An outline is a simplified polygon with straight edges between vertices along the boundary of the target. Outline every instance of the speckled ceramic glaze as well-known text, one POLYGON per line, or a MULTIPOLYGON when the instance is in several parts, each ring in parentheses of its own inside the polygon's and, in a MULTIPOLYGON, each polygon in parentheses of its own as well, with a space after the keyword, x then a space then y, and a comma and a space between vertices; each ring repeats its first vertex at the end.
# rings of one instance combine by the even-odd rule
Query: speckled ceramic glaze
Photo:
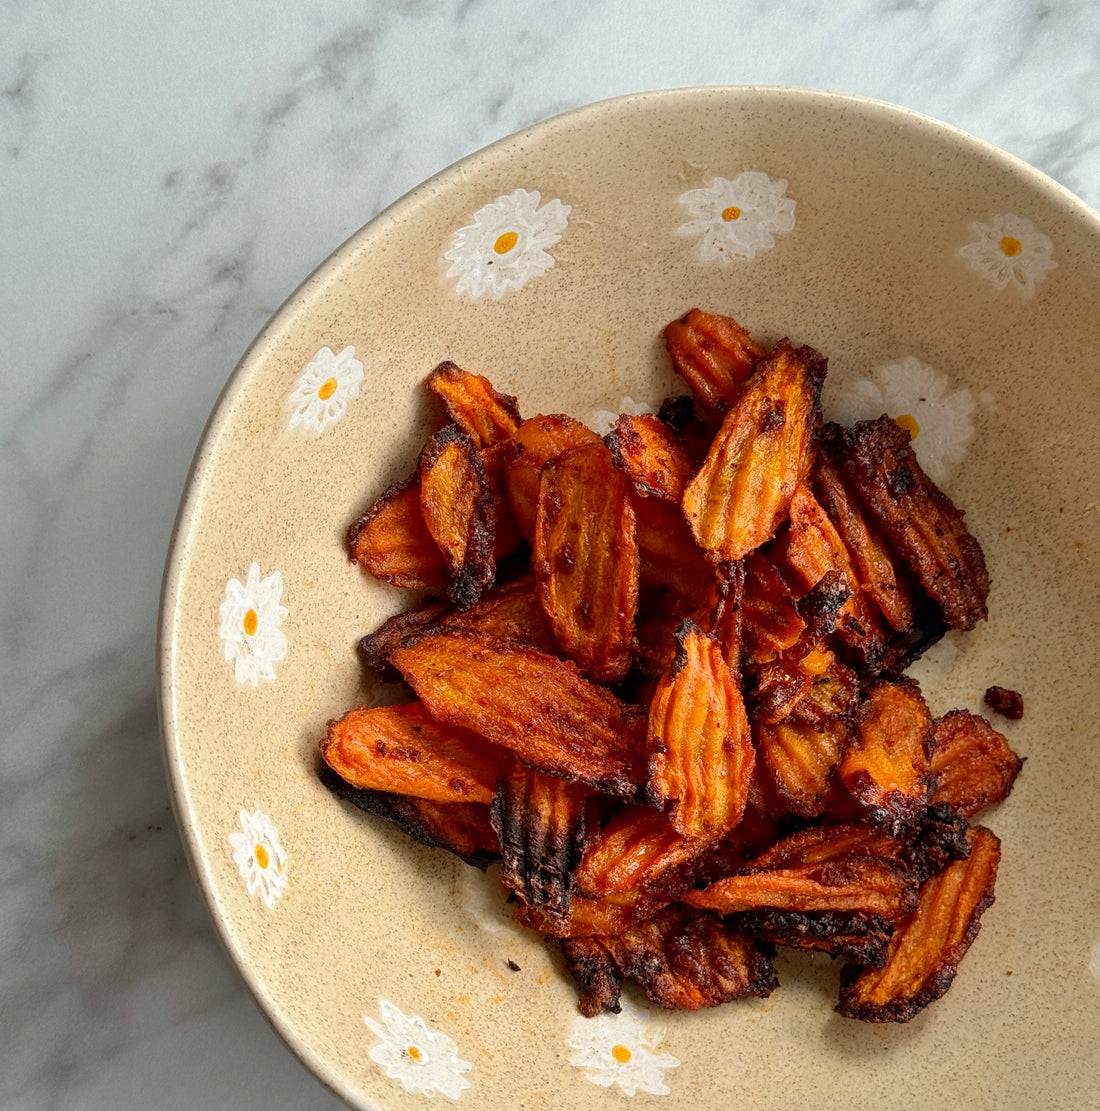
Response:
POLYGON ((1067 192, 1011 157, 923 117, 868 101, 790 90, 731 88, 638 95, 571 112, 497 144, 424 183, 351 238, 291 297, 241 361, 208 427, 181 510, 164 589, 160 657, 163 728, 178 815, 197 875, 228 948, 273 1024, 315 1072, 354 1106, 395 1111, 432 1106, 568 1111, 638 1102, 679 1109, 1096 1108, 1100 1097, 1100 865, 1095 818, 1100 789, 1096 662, 1100 621, 1100 402, 1100 220, 1067 192), (826 958, 779 954, 780 989, 768 1000, 665 1015, 630 991, 620 1017, 583 1020, 554 947, 510 924, 496 881, 335 800, 316 780, 317 744, 328 719, 377 694, 357 661, 356 640, 408 600, 348 564, 344 529, 388 484, 411 471, 430 426, 420 380, 444 358, 486 375, 526 413, 568 411, 593 424, 678 391, 661 342, 662 325, 694 306, 732 314, 765 342, 786 335, 829 356, 825 412, 846 419, 889 411, 913 421, 922 460, 965 511, 991 566, 990 618, 971 634, 949 636, 915 668, 934 713, 979 706, 991 683, 1022 690, 1028 710, 1019 724, 998 722, 1027 762, 1011 799, 983 819, 1004 839, 997 898, 951 992, 906 1026, 863 1025, 834 1014, 838 969, 826 958))

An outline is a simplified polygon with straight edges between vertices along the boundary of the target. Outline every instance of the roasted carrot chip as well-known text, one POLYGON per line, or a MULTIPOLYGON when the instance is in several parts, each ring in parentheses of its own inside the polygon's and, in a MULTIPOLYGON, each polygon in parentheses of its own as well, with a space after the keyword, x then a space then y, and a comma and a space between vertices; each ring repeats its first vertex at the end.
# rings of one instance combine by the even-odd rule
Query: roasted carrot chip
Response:
POLYGON ((886 961, 889 943, 895 928, 895 922, 882 916, 866 914, 808 913, 765 909, 737 913, 727 916, 726 921, 731 928, 772 944, 810 952, 824 952, 867 967, 882 967, 886 961))
POLYGON ((787 516, 791 495, 810 470, 821 419, 820 398, 827 361, 810 347, 795 348, 783 340, 771 355, 756 366, 733 407, 729 410, 701 468, 685 488, 682 505, 697 542, 714 562, 740 559, 772 537, 787 516))
POLYGON ((656 898, 643 891, 632 891, 621 894, 594 899, 573 895, 565 913, 556 912, 546 905, 531 906, 520 896, 516 895, 515 921, 548 937, 559 938, 579 938, 617 934, 650 917, 663 906, 671 902, 671 898, 656 898))
POLYGON ((681 869, 699 855, 702 846, 691 842, 673 827, 665 815, 647 806, 626 806, 612 818, 588 845, 574 876, 575 888, 588 898, 598 898, 645 890, 667 892, 669 901, 691 884, 681 869))
POLYGON ((807 624, 799 614, 796 599, 775 565, 758 552, 753 552, 743 562, 745 577, 742 621, 747 664, 763 664, 777 658, 799 643, 807 624))
POLYGON ((644 779, 644 713, 620 701, 610 692, 585 680, 571 661, 563 661, 524 645, 458 629, 423 635, 391 652, 391 660, 437 720, 471 730, 514 752, 529 765, 614 795, 633 795, 644 779))
POLYGON ((987 615, 986 600, 989 590, 989 579, 981 547, 964 525, 964 515, 922 470, 911 447, 908 432, 885 415, 873 421, 862 421, 850 428, 834 428, 831 432, 841 450, 841 468, 891 545, 914 572, 926 592, 941 605, 945 619, 950 628, 969 629, 987 615))
POLYGON ((759 723, 753 728, 756 750, 777 792, 791 813, 804 817, 814 817, 825 813, 831 795, 837 788, 839 763, 850 742, 854 727, 850 722, 840 719, 818 726, 789 718, 775 723, 759 723))
POLYGON ((779 983, 768 955, 757 942, 728 928, 717 915, 675 904, 658 911, 652 918, 615 936, 566 940, 561 943, 568 968, 583 987, 579 1010, 590 1017, 606 1010, 618 1010, 619 982, 623 979, 638 983, 652 1002, 666 1009, 698 1010, 747 996, 767 997, 779 983))
POLYGON ((499 584, 486 593, 476 605, 467 610, 442 616, 439 623, 445 626, 459 628, 525 644, 552 655, 561 655, 561 648, 547 619, 537 592, 533 575, 528 574, 516 579, 499 584))
POLYGON ((440 803, 387 792, 355 787, 343 779, 325 763, 319 769, 320 779, 334 794, 362 810, 392 822, 415 840, 429 847, 445 849, 457 855, 464 861, 483 870, 499 858, 499 845, 490 821, 490 807, 484 804, 464 802, 440 803))
POLYGON ((511 439, 504 466, 505 488, 521 533, 529 543, 534 539, 541 469, 544 464, 567 449, 585 444, 600 443, 600 437, 580 421, 568 416, 559 415, 540 415, 523 421, 511 439))
POLYGON ((672 667, 659 684, 649 710, 648 738, 649 766, 647 797, 657 807, 668 810, 671 825, 687 838, 709 842, 719 839, 737 825, 745 810, 754 758, 750 729, 738 682, 728 666, 722 646, 689 621, 677 633, 678 650, 672 667))
POLYGON ((868 694, 868 709, 840 765, 840 775, 845 785, 873 823, 898 834, 913 822, 929 801, 935 788, 935 779, 931 771, 932 719, 918 686, 911 678, 877 683, 868 694))
POLYGON ((842 969, 840 1002, 835 1009, 844 1016, 877 1022, 907 1022, 929 1004, 943 995, 954 979, 959 964, 979 932, 981 915, 994 901, 994 886, 1000 855, 1000 841, 986 828, 976 827, 969 835, 971 850, 967 859, 955 862, 923 884, 917 910, 896 929, 884 967, 869 970, 853 964, 842 969))
POLYGON ((419 477, 414 477, 391 485, 362 517, 351 526, 346 537, 346 545, 351 559, 370 575, 399 587, 420 588, 443 586, 451 581, 448 565, 426 524, 421 509, 419 477))
POLYGON ((475 734, 434 721, 421 703, 357 708, 330 722, 320 750, 326 763, 353 786, 392 792, 442 802, 492 802, 503 763, 502 752, 475 734))
POLYGON ((530 906, 545 906, 551 911, 564 914, 568 910, 572 873, 580 859, 585 835, 585 811, 589 792, 573 783, 546 775, 510 756, 499 778, 492 807, 492 821, 500 840, 502 858, 501 877, 506 887, 522 895, 530 906))
POLYGON ((433 601, 414 609, 398 612, 387 619, 373 632, 362 637, 359 643, 359 651, 363 661, 386 682, 400 682, 401 676, 389 662, 389 653, 412 633, 437 623, 447 615, 451 608, 447 602, 433 601))
POLYGON ((450 418, 464 430, 478 450, 509 438, 515 433, 521 422, 516 398, 498 393, 487 378, 467 372, 448 360, 439 365, 425 381, 426 388, 442 400, 450 418))
POLYGON ((1011 748, 1006 738, 981 717, 963 710, 956 710, 935 721, 934 728, 935 745, 930 766, 937 783, 932 799, 934 803, 949 803, 959 815, 967 819, 1006 799, 1024 763, 1011 748))
POLYGON ((701 405, 711 414, 721 416, 733 404, 756 362, 767 354, 733 318, 692 309, 686 316, 665 326, 665 341, 675 369, 688 383, 701 405))
POLYGON ((630 478, 636 490, 642 495, 661 498, 679 504, 685 486, 696 470, 696 463, 690 453, 677 439, 672 429, 656 416, 621 414, 605 440, 613 456, 615 466, 630 478))
POLYGON ((469 437, 455 425, 448 425, 432 436, 421 456, 419 465, 421 510, 428 529, 444 556, 452 573, 450 592, 452 600, 459 609, 469 608, 492 585, 495 575, 494 537, 495 519, 492 497, 487 486, 481 461, 469 437))
POLYGON ((909 871, 895 864, 872 856, 850 856, 821 862, 753 872, 721 879, 701 890, 688 892, 682 900, 691 905, 715 910, 722 914, 763 909, 817 912, 873 914, 895 920, 912 910, 916 902, 916 888, 909 871))
POLYGON ((531 563, 542 605, 560 644, 586 675, 600 683, 615 683, 624 678, 631 665, 635 644, 634 622, 638 596, 638 555, 634 517, 625 476, 614 467, 609 450, 600 442, 569 449, 544 464, 541 473, 537 517, 531 563))

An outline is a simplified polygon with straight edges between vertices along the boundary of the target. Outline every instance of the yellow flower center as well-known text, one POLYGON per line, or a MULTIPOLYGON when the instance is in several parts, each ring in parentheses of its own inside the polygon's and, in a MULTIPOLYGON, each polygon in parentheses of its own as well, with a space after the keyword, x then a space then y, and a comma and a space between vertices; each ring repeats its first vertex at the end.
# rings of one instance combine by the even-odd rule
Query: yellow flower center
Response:
POLYGON ((494 251, 499 255, 503 255, 507 253, 515 247, 518 241, 518 233, 514 231, 509 231, 500 235, 494 243, 494 251))
POLYGON ((243 617, 243 628, 246 635, 250 636, 254 636, 258 628, 258 615, 255 609, 250 608, 243 617))
POLYGON ((254 860, 260 869, 265 870, 269 867, 270 859, 266 846, 258 843, 254 846, 253 853, 254 860))
POLYGON ((612 1047, 611 1053, 614 1059, 620 1063, 625 1064, 631 1060, 632 1054, 628 1048, 620 1044, 618 1044, 612 1047))
POLYGON ((1022 245, 1019 240, 1014 237, 1006 236, 1000 240, 1000 248, 1005 255, 1011 257, 1019 255, 1022 251, 1022 245))
POLYGON ((740 208, 736 206, 729 206, 722 210, 721 217, 726 222, 730 222, 739 218, 741 214, 740 208))
POLYGON ((330 377, 323 382, 318 390, 318 396, 320 400, 325 401, 332 397, 338 387, 338 383, 336 377, 330 377))
POLYGON ((909 433, 910 440, 915 439, 919 432, 919 425, 915 418, 909 414, 904 414, 895 418, 895 423, 909 433))
POLYGON ((422 1051, 415 1045, 409 1045, 405 1051, 407 1056, 417 1063, 421 1062, 423 1059, 422 1051))

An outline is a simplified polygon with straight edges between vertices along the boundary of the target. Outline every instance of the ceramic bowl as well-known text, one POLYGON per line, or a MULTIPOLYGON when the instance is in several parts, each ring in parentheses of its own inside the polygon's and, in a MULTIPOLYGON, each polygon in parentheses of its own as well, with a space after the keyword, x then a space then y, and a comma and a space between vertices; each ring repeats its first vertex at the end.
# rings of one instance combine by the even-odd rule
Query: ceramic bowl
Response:
POLYGON ((245 354, 221 397, 195 459, 168 561, 161 618, 160 687, 167 760, 183 839, 223 940, 266 1015, 301 1060, 352 1106, 393 1111, 457 1103, 487 1111, 623 1107, 629 1098, 674 1109, 1094 1107, 1100 1070, 1100 875, 1095 816, 1100 783, 1096 670, 1100 612, 1100 376, 1100 218, 1057 184, 1007 154, 923 116, 868 100, 791 89, 711 88, 628 96, 558 116, 469 157, 406 195, 346 242, 292 295, 245 354), (358 662, 356 640, 409 601, 348 563, 344 530, 387 485, 411 471, 432 422, 419 382, 444 358, 488 377, 529 414, 567 411, 591 423, 679 391, 662 346, 662 326, 694 306, 733 315, 765 342, 786 335, 827 355, 826 416, 911 415, 921 461, 964 510, 991 567, 990 617, 971 633, 949 635, 914 668, 934 713, 974 708, 994 682, 1023 692, 1025 718, 999 725, 1027 762, 1011 798, 984 819, 1004 841, 995 901, 951 991, 907 1025, 864 1025, 833 1013, 839 969, 828 958, 780 953, 780 988, 768 999, 690 1013, 663 1013, 629 990, 622 1015, 583 1019, 556 948, 511 923, 496 880, 335 799, 317 780, 317 747, 328 719, 377 692, 358 662))

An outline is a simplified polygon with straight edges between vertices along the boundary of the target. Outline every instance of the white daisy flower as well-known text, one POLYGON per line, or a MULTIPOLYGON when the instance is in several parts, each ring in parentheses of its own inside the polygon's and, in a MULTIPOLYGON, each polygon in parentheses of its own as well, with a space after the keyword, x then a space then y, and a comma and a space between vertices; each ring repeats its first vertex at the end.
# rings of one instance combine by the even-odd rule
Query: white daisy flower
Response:
POLYGON ((873 371, 871 378, 842 383, 829 400, 828 418, 846 425, 888 414, 909 431, 915 453, 923 469, 936 484, 943 484, 963 458, 975 432, 973 421, 976 404, 973 393, 967 388, 950 391, 948 378, 911 355, 873 371))
POLYGON ((221 623, 219 634, 223 642, 225 659, 235 661, 235 677, 238 682, 257 686, 261 678, 271 680, 275 678, 274 664, 283 660, 287 651, 287 639, 280 626, 289 611, 280 604, 283 586, 281 574, 278 570, 261 580, 259 564, 252 562, 245 584, 234 578, 227 583, 225 597, 220 607, 221 623))
POLYGON ((452 263, 447 273, 447 277, 457 277, 456 293, 468 292, 475 298, 488 291, 499 297, 508 289, 520 288, 532 277, 540 275, 554 265, 554 258, 547 250, 558 243, 567 225, 571 207, 554 198, 541 205, 540 192, 519 189, 484 206, 475 213, 472 223, 459 229, 444 257, 452 263))
POLYGON ((1036 286, 1057 264, 1053 258, 1053 242, 1026 218, 1010 213, 994 215, 988 224, 975 221, 970 225, 976 236, 975 240, 959 248, 958 253, 969 261, 976 271, 994 284, 999 291, 1011 286, 1028 298, 1034 293, 1036 286))
POLYGON ((364 376, 363 364, 355 358, 355 348, 349 345, 336 356, 328 346, 322 348, 304 370, 288 400, 293 409, 288 426, 292 429, 301 427, 319 434, 327 426, 343 416, 349 400, 357 395, 364 376))
POLYGON ((239 813, 240 830, 229 833, 228 839, 233 849, 233 859, 246 882, 249 895, 254 896, 258 894, 269 910, 274 909, 277 901, 285 892, 288 885, 287 874, 287 855, 280 843, 277 830, 268 816, 259 810, 251 814, 242 808, 239 813))
POLYGON ((704 261, 720 260, 724 263, 735 257, 752 258, 760 251, 775 247, 774 233, 789 232, 795 227, 795 200, 785 196, 787 180, 772 178, 760 171, 745 171, 733 180, 716 176, 707 187, 687 191, 679 197, 679 202, 689 210, 691 219, 677 229, 680 234, 701 236, 700 255, 704 261))
POLYGON ((589 1081, 603 1087, 617 1086, 629 1097, 640 1091, 655 1095, 666 1095, 671 1091, 665 1082, 664 1070, 679 1067, 680 1061, 670 1054, 657 1052, 665 1031, 664 1023, 650 1023, 646 1016, 630 1007, 624 999, 621 1013, 617 1015, 606 1014, 593 1018, 577 1017, 567 1043, 574 1052, 570 1059, 571 1064, 584 1070, 589 1081))
POLYGON ((628 396, 621 399, 619 411, 615 412, 608 410, 598 410, 594 415, 589 425, 598 435, 605 436, 611 432, 620 414, 635 416, 656 414, 657 410, 646 402, 636 402, 628 396))
POLYGON ((455 1101, 470 1084, 462 1074, 471 1071, 472 1064, 458 1057, 456 1044, 442 1032, 429 1030, 422 1018, 405 1016, 392 1002, 382 999, 378 1001, 383 1021, 379 1023, 370 1017, 364 1016, 365 1023, 381 1041, 370 1052, 370 1058, 381 1066, 390 1079, 399 1080, 408 1091, 431 1095, 437 1091, 455 1101))

